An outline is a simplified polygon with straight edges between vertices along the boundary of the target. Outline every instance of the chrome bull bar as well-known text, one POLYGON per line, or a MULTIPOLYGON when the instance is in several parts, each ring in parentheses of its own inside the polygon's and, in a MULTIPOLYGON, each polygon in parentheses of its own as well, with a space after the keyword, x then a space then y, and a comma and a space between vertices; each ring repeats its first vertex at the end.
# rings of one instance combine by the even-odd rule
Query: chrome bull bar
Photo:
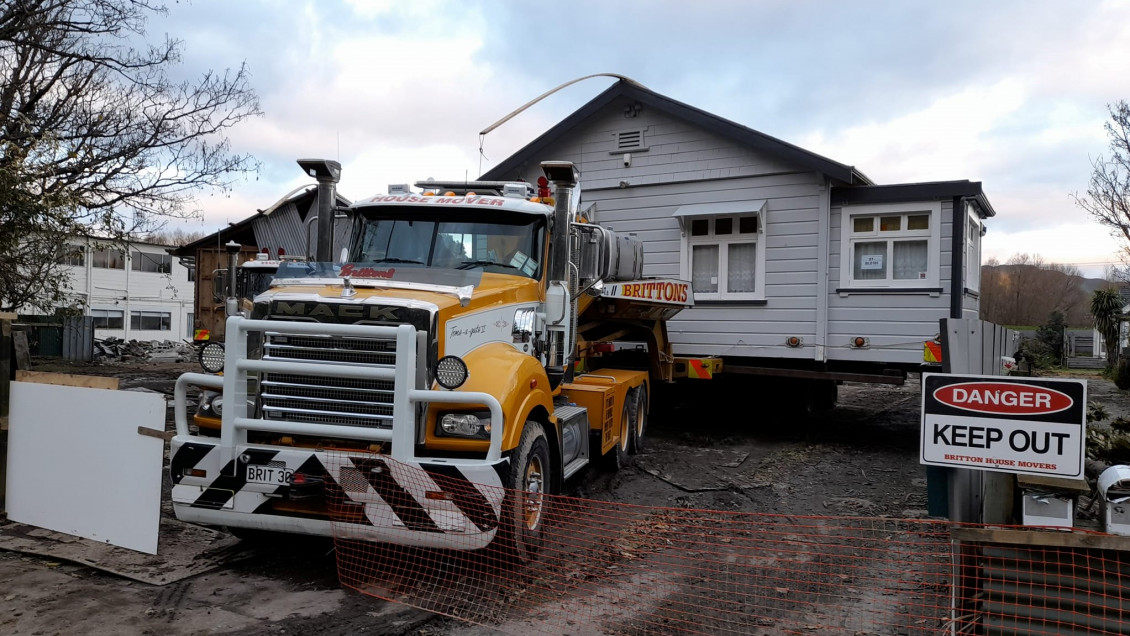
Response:
MULTIPOLYGON (((483 392, 432 390, 424 388, 419 366, 426 362, 421 359, 416 328, 410 325, 384 326, 288 321, 253 320, 234 315, 226 322, 225 374, 222 378, 198 373, 186 373, 178 378, 174 391, 175 423, 178 436, 188 436, 186 388, 191 385, 222 389, 224 398, 220 440, 226 462, 233 459, 236 448, 247 445, 247 431, 261 431, 292 435, 339 438, 391 444, 391 456, 398 461, 416 462, 427 458, 416 456, 417 427, 424 425, 416 417, 418 403, 438 402, 484 406, 491 412, 491 423, 504 422, 500 402, 493 396, 483 392), (392 429, 339 425, 321 422, 283 421, 252 417, 248 403, 248 372, 294 374, 336 378, 391 381, 393 385, 392 429), (394 341, 396 345, 395 365, 363 365, 292 360, 253 360, 246 357, 248 332, 278 335, 305 335, 368 338, 394 341)), ((502 425, 493 425, 491 429, 486 461, 495 462, 501 458, 502 425)))

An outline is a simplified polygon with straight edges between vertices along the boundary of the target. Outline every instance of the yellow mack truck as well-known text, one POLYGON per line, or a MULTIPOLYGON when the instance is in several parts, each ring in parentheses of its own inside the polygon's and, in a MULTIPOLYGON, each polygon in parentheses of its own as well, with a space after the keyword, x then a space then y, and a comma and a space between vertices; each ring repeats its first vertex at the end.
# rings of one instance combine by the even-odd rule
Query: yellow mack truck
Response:
POLYGON ((542 494, 560 492, 563 482, 594 460, 614 469, 643 443, 652 381, 671 380, 673 369, 665 322, 693 301, 687 281, 643 279, 641 241, 589 223, 578 215, 578 172, 571 162, 546 162, 537 186, 523 182, 417 183, 420 193, 402 185, 349 207, 354 228, 350 245, 330 262, 282 263, 268 290, 255 298, 251 315, 229 317, 223 376, 187 373, 175 385, 176 434, 171 443, 172 500, 178 519, 232 528, 330 535, 424 547, 479 549, 497 540, 520 560, 532 559, 543 539, 546 514, 542 494), (612 365, 616 341, 647 343, 638 365, 612 365), (193 418, 185 410, 190 386, 212 391, 193 418))

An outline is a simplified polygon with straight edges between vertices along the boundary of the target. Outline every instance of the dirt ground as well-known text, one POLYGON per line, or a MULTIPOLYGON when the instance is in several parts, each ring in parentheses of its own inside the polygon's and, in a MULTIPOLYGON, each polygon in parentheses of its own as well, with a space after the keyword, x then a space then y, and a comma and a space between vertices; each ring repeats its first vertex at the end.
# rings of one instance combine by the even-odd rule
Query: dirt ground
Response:
MULTIPOLYGON (((653 411, 647 444, 630 465, 614 475, 590 469, 567 485, 567 495, 652 506, 813 515, 883 516, 915 519, 926 515, 926 473, 918 461, 920 395, 917 375, 902 386, 846 384, 840 387, 839 404, 832 412, 806 417, 772 410, 768 405, 788 402, 788 396, 772 390, 755 393, 720 382, 674 399, 653 411)), ((342 589, 338 582, 331 540, 289 538, 208 573, 160 587, 130 581, 85 566, 0 550, 0 634, 160 634, 164 636, 207 633, 256 634, 485 634, 489 631, 342 589)), ((78 366, 59 362, 36 366, 40 370, 118 376, 124 388, 142 387, 170 395, 177 374, 197 370, 193 364, 78 366)), ((1111 417, 1130 417, 1130 396, 1090 372, 1089 400, 1102 402, 1111 417)))

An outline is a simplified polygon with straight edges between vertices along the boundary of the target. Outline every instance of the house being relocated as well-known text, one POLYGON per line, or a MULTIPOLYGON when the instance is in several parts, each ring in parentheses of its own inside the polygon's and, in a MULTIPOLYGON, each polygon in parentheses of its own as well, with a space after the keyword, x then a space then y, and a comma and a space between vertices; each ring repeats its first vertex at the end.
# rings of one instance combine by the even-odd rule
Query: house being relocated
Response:
MULTIPOLYGON (((306 259, 317 242, 317 187, 312 185, 291 192, 269 207, 241 221, 232 224, 215 233, 171 251, 181 262, 195 270, 197 283, 194 301, 195 329, 208 329, 212 338, 223 339, 226 316, 222 290, 216 289, 217 273, 228 268, 228 258, 225 246, 230 240, 241 245, 239 262, 244 262, 264 253, 273 259, 291 257, 306 259)), ((349 219, 336 219, 333 244, 340 247, 348 246, 351 224, 349 219)), ((351 202, 338 194, 336 205, 347 206, 351 202)))
POLYGON ((995 214, 979 183, 966 180, 877 185, 858 170, 622 80, 482 176, 481 180, 537 180, 542 160, 568 160, 579 166, 582 182, 581 208, 591 219, 618 231, 636 234, 645 244, 645 276, 691 279, 696 304, 668 324, 676 356, 722 356, 726 371, 808 378, 827 386, 833 380, 896 381, 923 367, 924 343, 938 337, 940 318, 978 318, 980 247, 984 220, 995 214))

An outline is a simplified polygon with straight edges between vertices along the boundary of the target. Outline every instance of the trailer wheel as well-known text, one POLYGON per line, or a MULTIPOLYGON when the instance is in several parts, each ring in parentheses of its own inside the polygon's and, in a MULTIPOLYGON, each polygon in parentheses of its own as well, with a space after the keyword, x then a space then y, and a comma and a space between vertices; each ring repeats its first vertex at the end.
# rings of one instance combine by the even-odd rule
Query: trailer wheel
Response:
POLYGON ((641 385, 629 391, 629 417, 632 429, 629 438, 628 453, 632 455, 638 454, 643 448, 643 439, 646 431, 648 415, 648 397, 646 385, 641 385))
POLYGON ((548 501, 543 495, 550 490, 552 479, 549 448, 544 429, 541 423, 534 421, 527 421, 518 447, 513 451, 510 470, 506 484, 507 492, 500 531, 505 551, 520 563, 527 563, 533 559, 543 543, 548 501))
POLYGON ((628 451, 633 428, 630 410, 631 400, 626 397, 619 428, 619 441, 614 447, 602 456, 601 463, 604 470, 613 473, 617 472, 628 463, 628 451))

